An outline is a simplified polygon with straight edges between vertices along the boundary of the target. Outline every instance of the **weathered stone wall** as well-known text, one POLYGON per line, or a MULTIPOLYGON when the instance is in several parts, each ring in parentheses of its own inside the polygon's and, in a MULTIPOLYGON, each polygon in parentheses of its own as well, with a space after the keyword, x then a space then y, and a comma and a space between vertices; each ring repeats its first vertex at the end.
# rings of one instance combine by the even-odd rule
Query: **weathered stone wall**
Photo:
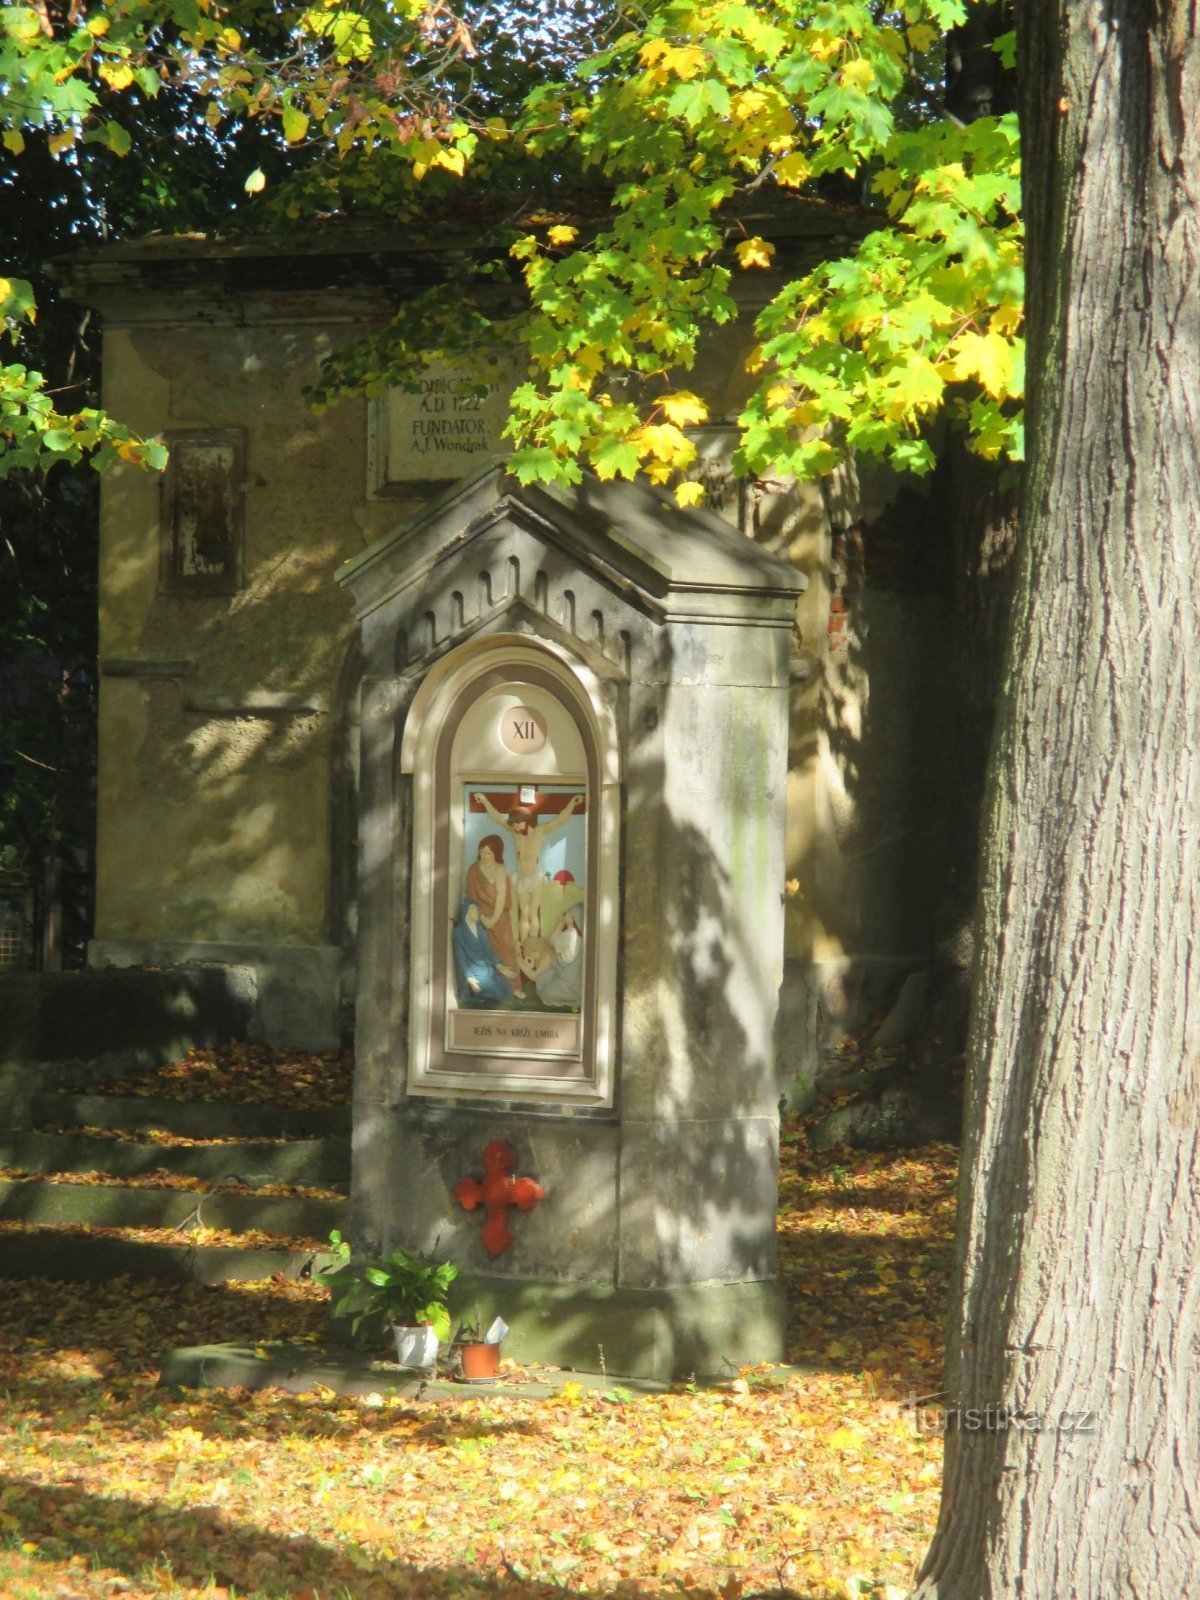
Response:
POLYGON ((775 550, 786 550, 811 580, 798 608, 798 655, 794 662, 788 792, 786 964, 778 1037, 782 1081, 788 1093, 802 1100, 817 1068, 820 1049, 892 1002, 906 973, 927 965, 945 888, 943 868, 953 703, 946 515, 937 495, 921 485, 902 487, 891 473, 850 468, 823 486, 798 486, 762 504, 755 529, 775 550))
POLYGON ((328 1048, 338 1040, 347 898, 344 879, 353 861, 352 810, 338 790, 353 781, 355 712, 350 607, 331 579, 334 569, 411 506, 368 498, 366 404, 352 402, 316 418, 301 396, 333 343, 350 335, 354 326, 315 318, 285 294, 236 320, 219 305, 197 326, 178 302, 119 304, 108 316, 105 344, 105 404, 145 434, 237 429, 243 434, 244 520, 241 585, 234 594, 166 593, 159 574, 165 499, 160 479, 123 467, 106 478, 102 504, 97 919, 92 964, 204 960, 251 961, 263 970, 264 1026, 282 1041, 328 1048))

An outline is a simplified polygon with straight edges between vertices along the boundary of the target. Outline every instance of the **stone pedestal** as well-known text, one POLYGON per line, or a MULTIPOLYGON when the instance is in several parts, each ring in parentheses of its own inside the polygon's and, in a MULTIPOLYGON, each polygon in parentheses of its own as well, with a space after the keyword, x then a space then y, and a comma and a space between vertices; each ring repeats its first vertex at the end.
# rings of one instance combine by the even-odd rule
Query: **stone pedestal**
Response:
POLYGON ((801 577, 710 514, 678 510, 662 490, 588 480, 573 490, 518 487, 498 466, 468 480, 342 570, 360 616, 364 670, 354 1194, 355 1243, 422 1248, 460 1264, 464 1298, 512 1324, 511 1353, 631 1375, 679 1377, 782 1356, 782 1299, 775 1281, 778 1085, 772 1043, 782 965, 783 841, 789 639, 801 577), (513 1148, 516 1172, 538 1180, 545 1198, 511 1219, 512 1247, 496 1257, 483 1248, 481 1218, 454 1198, 460 1179, 482 1173, 483 1148, 498 1138, 513 1148), (511 924, 492 928, 490 956, 469 905, 495 906, 493 880, 505 875, 511 924), (503 979, 515 955, 539 975, 503 979))

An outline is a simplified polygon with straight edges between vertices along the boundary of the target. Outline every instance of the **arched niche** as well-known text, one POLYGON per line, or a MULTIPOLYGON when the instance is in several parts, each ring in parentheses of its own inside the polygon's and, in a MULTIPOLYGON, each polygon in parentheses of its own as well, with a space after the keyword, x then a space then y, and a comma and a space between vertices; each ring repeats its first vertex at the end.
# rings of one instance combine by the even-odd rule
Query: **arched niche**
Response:
POLYGON ((603 686, 582 661, 551 642, 504 635, 463 644, 432 667, 408 709, 400 753, 401 770, 412 778, 413 849, 410 881, 411 971, 408 1087, 409 1094, 611 1106, 613 1098, 620 829, 620 755, 615 720, 603 686))

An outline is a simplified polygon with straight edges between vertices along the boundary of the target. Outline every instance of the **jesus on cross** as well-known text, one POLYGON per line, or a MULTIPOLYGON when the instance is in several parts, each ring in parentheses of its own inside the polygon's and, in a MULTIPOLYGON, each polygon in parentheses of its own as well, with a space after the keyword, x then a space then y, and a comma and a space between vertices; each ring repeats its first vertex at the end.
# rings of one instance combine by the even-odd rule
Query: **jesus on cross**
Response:
POLYGON ((497 811, 484 793, 476 792, 473 798, 480 803, 492 821, 513 836, 518 869, 513 875, 518 921, 518 943, 523 948, 541 933, 540 919, 542 880, 540 869, 540 853, 542 841, 552 832, 566 823, 582 802, 582 795, 572 795, 561 812, 543 825, 539 825, 535 813, 523 807, 512 809, 506 818, 497 811))

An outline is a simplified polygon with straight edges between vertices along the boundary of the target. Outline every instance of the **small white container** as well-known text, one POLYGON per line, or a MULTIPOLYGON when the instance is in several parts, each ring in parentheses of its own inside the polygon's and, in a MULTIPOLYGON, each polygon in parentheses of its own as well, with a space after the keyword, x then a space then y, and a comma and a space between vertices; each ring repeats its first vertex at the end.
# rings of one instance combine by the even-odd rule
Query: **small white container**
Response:
POLYGON ((397 1352, 397 1362, 403 1367, 422 1370, 431 1368, 435 1365, 439 1348, 439 1339, 432 1326, 411 1327, 395 1325, 397 1352))

